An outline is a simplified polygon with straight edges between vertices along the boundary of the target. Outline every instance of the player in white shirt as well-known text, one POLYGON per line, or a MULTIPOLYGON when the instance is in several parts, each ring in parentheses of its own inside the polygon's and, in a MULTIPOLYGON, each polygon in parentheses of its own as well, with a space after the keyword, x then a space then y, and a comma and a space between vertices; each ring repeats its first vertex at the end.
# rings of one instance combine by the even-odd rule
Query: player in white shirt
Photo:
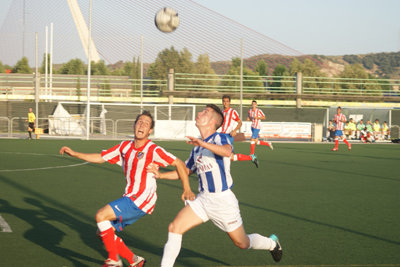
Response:
POLYGON ((259 134, 261 127, 261 120, 265 120, 265 115, 261 110, 257 108, 257 104, 256 100, 252 100, 252 107, 249 111, 247 120, 252 121, 251 128, 252 133, 251 140, 251 154, 254 154, 255 150, 255 145, 262 145, 270 147, 271 150, 273 150, 273 146, 271 142, 267 142, 259 140, 259 134))
MULTIPOLYGON (((170 224, 168 228, 168 240, 165 245, 161 263, 161 267, 172 267, 181 249, 182 235, 189 230, 209 220, 211 220, 217 227, 226 232, 235 245, 242 249, 254 249, 270 251, 275 262, 281 261, 282 253, 282 249, 276 235, 266 237, 256 233, 247 235, 244 229, 239 207, 238 201, 231 189, 233 182, 230 172, 230 157, 232 153, 232 146, 225 134, 217 133, 216 130, 222 125, 223 119, 223 114, 217 106, 210 104, 202 111, 197 114, 196 119, 196 126, 199 130, 201 135, 201 139, 190 137, 188 143, 194 146, 189 158, 186 162, 187 172, 190 174, 196 172, 198 176, 199 184, 199 193, 195 200, 188 200, 186 206, 181 210, 170 224)), ((148 170, 154 172, 156 178, 167 179, 179 179, 177 171, 161 173, 155 168, 150 166, 148 170)))
MULTIPOLYGON (((230 107, 231 102, 231 98, 229 95, 225 95, 222 97, 222 101, 224 108, 223 112, 224 118, 223 124, 221 128, 221 133, 224 133, 230 140, 233 145, 233 141, 234 143, 234 138, 237 134, 237 132, 240 128, 242 126, 242 122, 237 111, 230 107)), ((258 160, 256 154, 249 155, 241 154, 237 153, 237 154, 232 153, 231 158, 232 161, 252 161, 258 169, 258 160)))
POLYGON ((124 227, 133 223, 145 215, 153 212, 157 198, 156 189, 156 180, 153 173, 147 172, 147 167, 151 164, 164 167, 170 165, 175 166, 183 185, 184 191, 182 195, 182 200, 190 199, 194 199, 195 195, 191 192, 185 165, 182 161, 155 144, 148 138, 154 127, 154 119, 148 111, 144 111, 143 113, 138 115, 134 124, 134 128, 135 136, 134 140, 124 141, 113 147, 100 153, 94 153, 90 154, 77 152, 65 146, 61 148, 60 154, 65 154, 93 163, 103 163, 107 161, 108 163, 121 165, 124 171, 126 182, 125 192, 123 197, 111 202, 96 212, 96 220, 100 236, 108 253, 108 257, 103 266, 114 266, 118 267, 122 266, 122 262, 119 257, 120 256, 128 260, 130 266, 142 267, 145 261, 142 257, 135 255, 124 243, 121 238, 116 235, 115 231, 122 231, 124 227))

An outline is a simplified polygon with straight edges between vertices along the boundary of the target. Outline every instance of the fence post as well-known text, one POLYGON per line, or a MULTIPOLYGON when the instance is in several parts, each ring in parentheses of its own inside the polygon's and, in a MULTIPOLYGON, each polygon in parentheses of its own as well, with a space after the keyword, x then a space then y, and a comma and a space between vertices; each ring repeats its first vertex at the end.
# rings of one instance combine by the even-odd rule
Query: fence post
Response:
MULTIPOLYGON (((174 91, 174 69, 170 68, 167 77, 167 85, 169 93, 174 91)), ((172 94, 168 96, 169 104, 173 104, 173 96, 172 94)))
POLYGON ((297 93, 296 100, 296 108, 301 108, 302 106, 301 96, 302 94, 302 74, 301 72, 297 72, 296 74, 295 72, 296 86, 296 95, 297 93))

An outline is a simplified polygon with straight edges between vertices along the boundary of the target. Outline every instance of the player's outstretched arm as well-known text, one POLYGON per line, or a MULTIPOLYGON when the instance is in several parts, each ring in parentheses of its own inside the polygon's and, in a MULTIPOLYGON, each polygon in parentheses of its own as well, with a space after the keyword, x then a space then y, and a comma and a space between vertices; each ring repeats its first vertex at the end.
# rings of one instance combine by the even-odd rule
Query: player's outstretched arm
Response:
POLYGON ((64 153, 72 157, 73 157, 92 163, 104 163, 105 161, 101 156, 101 154, 97 153, 85 153, 77 152, 66 146, 65 146, 61 148, 59 152, 62 156, 64 153))
POLYGON ((171 165, 176 167, 176 171, 182 183, 183 188, 183 192, 181 197, 182 201, 189 200, 193 200, 195 199, 195 195, 191 190, 188 176, 190 172, 189 171, 184 162, 178 158, 176 158, 176 159, 171 165))
POLYGON ((213 144, 205 142, 202 140, 194 137, 186 136, 191 140, 186 142, 189 144, 191 144, 195 146, 199 146, 203 147, 220 156, 225 157, 230 157, 232 153, 232 149, 231 145, 228 144, 222 145, 213 144))

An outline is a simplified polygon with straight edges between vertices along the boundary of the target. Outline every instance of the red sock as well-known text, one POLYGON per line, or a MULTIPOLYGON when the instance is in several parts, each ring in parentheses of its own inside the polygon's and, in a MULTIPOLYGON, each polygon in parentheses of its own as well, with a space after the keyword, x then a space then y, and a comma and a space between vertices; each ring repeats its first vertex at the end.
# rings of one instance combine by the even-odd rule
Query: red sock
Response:
POLYGON ((255 148, 255 143, 251 142, 251 153, 249 154, 254 154, 255 148))
POLYGON ((338 149, 338 145, 339 141, 337 138, 335 141, 335 149, 338 149))
POLYGON ((348 139, 343 139, 343 141, 349 148, 350 146, 350 145, 347 140, 348 139))
POLYGON ((239 161, 251 161, 252 159, 250 155, 238 154, 236 154, 238 162, 239 161))
POLYGON ((129 261, 129 264, 131 264, 133 263, 133 259, 134 253, 128 248, 120 237, 116 236, 116 240, 115 240, 117 248, 118 254, 122 257, 129 261))
POLYGON ((270 147, 270 144, 268 142, 262 141, 258 141, 257 144, 262 145, 264 145, 270 147))
POLYGON ((113 260, 118 261, 118 253, 117 246, 115 240, 115 235, 113 227, 108 229, 100 233, 100 236, 109 255, 108 258, 112 259, 113 260))

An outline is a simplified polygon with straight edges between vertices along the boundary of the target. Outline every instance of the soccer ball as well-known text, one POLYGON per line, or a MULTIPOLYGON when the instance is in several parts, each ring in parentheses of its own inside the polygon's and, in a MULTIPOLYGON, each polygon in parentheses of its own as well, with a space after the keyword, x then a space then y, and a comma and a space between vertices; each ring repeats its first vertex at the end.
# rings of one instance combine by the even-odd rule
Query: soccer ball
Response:
POLYGON ((177 12, 173 9, 168 7, 164 7, 157 12, 155 18, 155 24, 157 28, 161 31, 166 33, 173 32, 179 25, 180 20, 177 12))

